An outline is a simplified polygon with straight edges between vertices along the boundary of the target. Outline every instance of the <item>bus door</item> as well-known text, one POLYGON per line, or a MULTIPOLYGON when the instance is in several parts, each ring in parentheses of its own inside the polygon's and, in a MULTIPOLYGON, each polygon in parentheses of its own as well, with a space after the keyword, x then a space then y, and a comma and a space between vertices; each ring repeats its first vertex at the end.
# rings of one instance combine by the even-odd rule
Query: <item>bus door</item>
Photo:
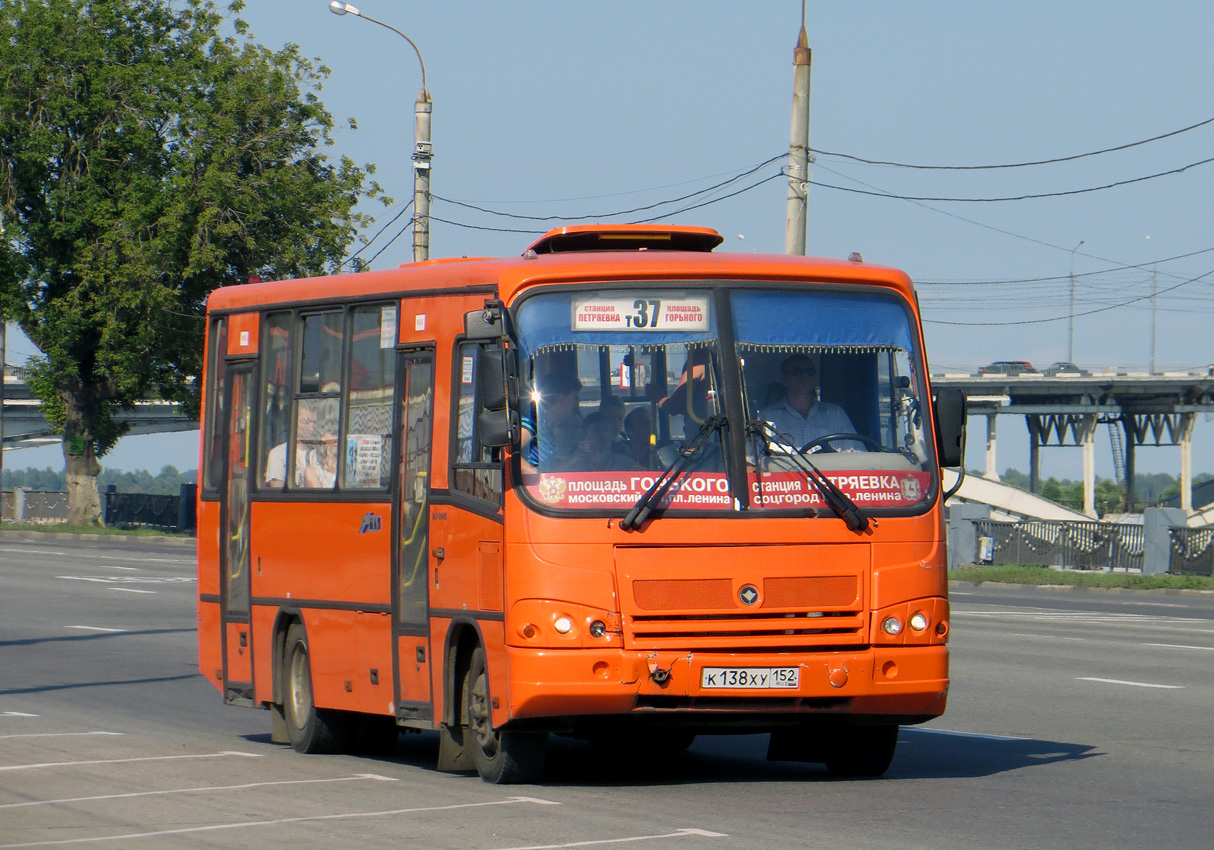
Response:
POLYGON ((400 447, 399 468, 393 513, 395 519, 393 555, 394 614, 397 716, 401 719, 427 720, 433 717, 430 671, 433 659, 429 643, 428 608, 430 474, 434 399, 434 364, 433 349, 400 351, 397 377, 400 437, 395 444, 400 447))
POLYGON ((250 623, 250 508, 249 495, 253 484, 254 463, 252 442, 256 363, 249 361, 224 363, 225 374, 222 386, 226 388, 223 451, 225 460, 221 485, 224 493, 221 525, 223 534, 220 549, 224 692, 226 701, 232 703, 251 703, 253 697, 251 632, 250 623))

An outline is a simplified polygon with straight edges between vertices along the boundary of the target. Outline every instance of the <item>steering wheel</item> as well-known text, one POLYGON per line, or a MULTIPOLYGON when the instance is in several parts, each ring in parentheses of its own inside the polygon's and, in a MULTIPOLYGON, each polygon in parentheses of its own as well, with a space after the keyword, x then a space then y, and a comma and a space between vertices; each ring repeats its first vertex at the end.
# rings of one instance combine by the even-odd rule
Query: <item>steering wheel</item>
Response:
POLYGON ((799 454, 804 454, 814 447, 821 446, 824 452, 837 452, 829 444, 836 441, 852 441, 861 443, 868 451, 879 452, 883 451, 882 445, 868 436, 856 433, 836 433, 822 436, 810 441, 799 449, 799 454))

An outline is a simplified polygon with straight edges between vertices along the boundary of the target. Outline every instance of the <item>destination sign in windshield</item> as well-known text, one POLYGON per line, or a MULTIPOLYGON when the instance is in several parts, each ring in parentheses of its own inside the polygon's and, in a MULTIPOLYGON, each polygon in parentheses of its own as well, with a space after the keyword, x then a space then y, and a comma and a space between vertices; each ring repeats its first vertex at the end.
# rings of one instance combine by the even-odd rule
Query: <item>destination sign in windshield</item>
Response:
POLYGON ((677 331, 701 332, 709 329, 708 296, 702 295, 655 296, 638 293, 594 297, 573 300, 572 330, 579 331, 677 331))

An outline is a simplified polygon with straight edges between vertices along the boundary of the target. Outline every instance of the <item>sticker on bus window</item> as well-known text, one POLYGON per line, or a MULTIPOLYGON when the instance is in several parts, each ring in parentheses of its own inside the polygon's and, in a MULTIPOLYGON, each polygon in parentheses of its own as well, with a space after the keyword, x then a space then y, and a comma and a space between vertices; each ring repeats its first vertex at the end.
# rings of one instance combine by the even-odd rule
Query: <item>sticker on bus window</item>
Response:
POLYGON ((360 435, 351 433, 347 438, 347 473, 356 483, 380 482, 383 459, 383 436, 376 434, 360 435))
MULTIPOLYGON (((542 473, 532 490, 543 502, 554 507, 592 509, 598 508, 627 509, 632 507, 654 482, 659 473, 643 471, 629 472, 568 472, 542 473)), ((733 504, 727 476, 722 473, 691 473, 677 480, 658 507, 674 509, 729 509, 733 504)))
POLYGON ((651 296, 642 294, 627 294, 575 299, 573 303, 572 329, 576 331, 678 331, 701 332, 709 330, 709 308, 708 297, 703 295, 651 296))
MULTIPOLYGON (((829 470, 822 473, 860 506, 900 507, 917 504, 925 498, 930 481, 930 473, 922 472, 869 470, 846 471, 829 470)), ((803 473, 783 471, 758 475, 752 473, 748 476, 752 503, 760 507, 772 509, 785 509, 826 507, 826 503, 818 489, 808 481, 803 473)))
POLYGON ((382 349, 389 349, 394 348, 397 334, 397 315, 395 306, 381 308, 380 331, 380 340, 379 347, 382 349))
POLYGON ((470 355, 463 355, 461 363, 461 381, 462 385, 468 386, 473 383, 473 372, 474 356, 470 355))

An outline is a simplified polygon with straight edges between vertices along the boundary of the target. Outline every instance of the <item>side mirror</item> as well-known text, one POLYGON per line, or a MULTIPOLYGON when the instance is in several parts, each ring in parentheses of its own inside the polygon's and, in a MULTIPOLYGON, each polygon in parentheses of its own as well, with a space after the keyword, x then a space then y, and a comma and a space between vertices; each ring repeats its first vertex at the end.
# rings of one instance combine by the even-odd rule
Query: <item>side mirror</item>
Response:
POLYGON ((520 431, 518 416, 512 403, 517 398, 517 384, 514 353, 512 349, 498 348, 481 348, 477 355, 476 371, 477 395, 480 411, 477 417, 477 433, 479 442, 486 446, 505 446, 512 445, 520 431))
POLYGON ((480 445, 494 447, 509 446, 514 444, 514 435, 519 432, 519 423, 517 413, 503 408, 502 410, 483 410, 477 417, 477 432, 480 445))
POLYGON ((964 464, 964 441, 966 422, 966 397, 964 391, 956 388, 940 389, 933 401, 937 453, 941 467, 958 467, 964 464))
POLYGON ((505 336, 504 311, 502 307, 488 302, 484 308, 467 312, 464 318, 465 336, 471 341, 493 341, 498 340, 505 336))

